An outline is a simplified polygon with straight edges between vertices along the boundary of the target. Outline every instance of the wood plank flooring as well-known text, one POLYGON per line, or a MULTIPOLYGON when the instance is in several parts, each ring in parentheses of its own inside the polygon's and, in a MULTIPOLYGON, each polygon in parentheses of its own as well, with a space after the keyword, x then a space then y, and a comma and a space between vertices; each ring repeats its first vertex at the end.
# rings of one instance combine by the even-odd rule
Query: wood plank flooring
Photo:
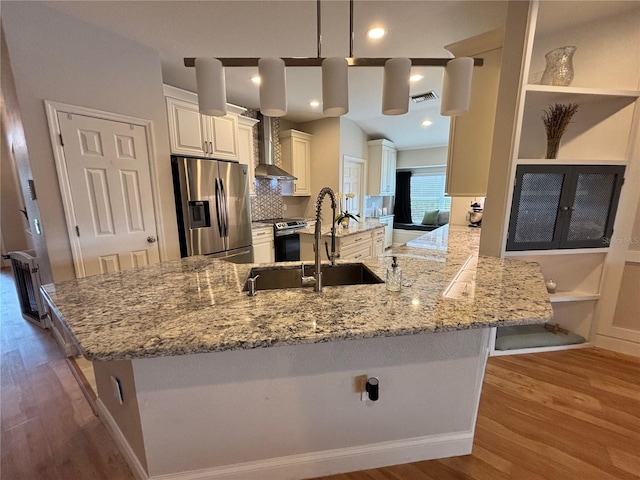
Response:
MULTIPOLYGON (((324 480, 561 480, 640 479, 640 359, 592 348, 539 354, 489 358, 483 389, 472 455, 409 464, 324 477, 324 480)), ((0 272, 1 399, 1 478, 8 480, 130 480, 134 477, 103 426, 94 415, 68 365, 50 333, 22 320, 9 270, 0 272)))

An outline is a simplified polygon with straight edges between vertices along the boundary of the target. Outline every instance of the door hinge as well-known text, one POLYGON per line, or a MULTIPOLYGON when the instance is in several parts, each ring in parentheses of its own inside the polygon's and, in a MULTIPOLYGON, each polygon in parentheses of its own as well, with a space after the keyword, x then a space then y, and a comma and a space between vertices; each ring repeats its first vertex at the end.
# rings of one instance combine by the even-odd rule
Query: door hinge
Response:
POLYGON ((61 133, 60 132, 59 137, 61 146, 64 146, 63 138, 61 133))
POLYGON ((76 233, 77 236, 80 237, 80 233, 79 226, 76 225, 75 227, 76 233))

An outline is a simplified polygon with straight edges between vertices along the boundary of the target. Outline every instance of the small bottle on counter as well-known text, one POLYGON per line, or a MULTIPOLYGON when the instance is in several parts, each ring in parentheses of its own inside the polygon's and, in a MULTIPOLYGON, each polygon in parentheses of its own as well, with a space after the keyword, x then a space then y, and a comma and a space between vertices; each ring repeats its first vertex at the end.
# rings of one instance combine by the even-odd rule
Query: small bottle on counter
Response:
POLYGON ((387 290, 392 291, 401 291, 402 275, 402 268, 398 264, 397 260, 397 256, 392 256, 392 264, 387 268, 386 281, 386 286, 387 290))

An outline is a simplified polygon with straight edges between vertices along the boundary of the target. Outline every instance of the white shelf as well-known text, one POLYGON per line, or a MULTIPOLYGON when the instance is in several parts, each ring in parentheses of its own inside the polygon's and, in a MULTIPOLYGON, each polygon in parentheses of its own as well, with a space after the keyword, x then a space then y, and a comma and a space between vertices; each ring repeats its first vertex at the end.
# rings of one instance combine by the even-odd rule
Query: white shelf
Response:
POLYGON ((578 254, 597 253, 605 254, 609 252, 608 246, 601 248, 593 248, 571 249, 540 250, 511 251, 504 251, 504 257, 533 256, 540 256, 563 255, 571 254, 574 255, 578 254))
POLYGON ((567 292, 558 292, 549 295, 550 302, 553 303, 571 302, 584 301, 589 301, 598 300, 601 296, 598 294, 589 293, 573 291, 569 291, 567 292))
POLYGON ((600 165, 607 166, 627 166, 627 160, 613 160, 591 159, 551 159, 539 158, 537 159, 517 159, 516 162, 517 165, 560 165, 591 165, 596 166, 600 165))
POLYGON ((508 355, 527 354, 549 352, 573 349, 587 348, 593 346, 590 342, 586 342, 581 344, 575 344, 558 346, 544 347, 535 347, 518 349, 508 350, 494 350, 490 351, 490 356, 499 356, 508 355))
POLYGON ((565 101, 570 101, 573 96, 575 102, 589 101, 589 97, 599 98, 604 97, 627 97, 632 101, 640 96, 640 91, 636 90, 612 90, 596 88, 580 87, 565 87, 529 84, 524 87, 525 92, 535 95, 539 94, 545 98, 552 97, 556 97, 561 98, 565 101))

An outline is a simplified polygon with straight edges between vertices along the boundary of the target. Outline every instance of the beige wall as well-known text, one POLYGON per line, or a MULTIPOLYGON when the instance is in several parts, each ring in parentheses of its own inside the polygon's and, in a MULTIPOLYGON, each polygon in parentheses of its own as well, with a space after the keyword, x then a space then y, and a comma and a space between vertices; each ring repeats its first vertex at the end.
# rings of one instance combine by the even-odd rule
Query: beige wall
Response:
MULTIPOLYGON (((52 9, 40 2, 8 2, 3 5, 2 19, 12 66, 31 168, 38 193, 41 220, 46 237, 46 249, 50 260, 51 274, 44 276, 43 281, 59 281, 74 277, 73 265, 43 101, 48 100, 147 119, 153 122, 155 150, 158 160, 159 189, 162 196, 159 208, 164 218, 164 231, 159 232, 166 244, 167 258, 179 258, 179 252, 171 176, 167 120, 163 92, 159 53, 154 50, 83 22, 52 9)), ((23 179, 24 172, 21 168, 20 174, 23 179)))
POLYGON ((340 153, 342 159, 345 155, 363 159, 368 159, 368 147, 367 142, 369 139, 365 132, 361 128, 358 124, 351 120, 340 116, 340 153))
POLYGON ((447 165, 447 146, 440 146, 442 147, 423 148, 419 149, 403 150, 398 151, 396 168, 411 168, 429 165, 447 165))
MULTIPOLYGON (((30 236, 27 232, 29 226, 25 216, 19 211, 25 208, 21 190, 19 184, 17 168, 11 146, 11 138, 8 129, 9 125, 7 119, 3 116, 1 128, 0 149, 0 230, 3 241, 3 254, 18 250, 25 250, 33 248, 30 236)), ((3 76, 6 71, 3 64, 3 76)))
MULTIPOLYGON (((331 187, 335 191, 339 191, 340 149, 340 118, 327 118, 320 120, 300 124, 301 130, 313 135, 311 146, 311 198, 306 207, 305 216, 311 217, 315 216, 315 199, 318 192, 325 186, 331 187)), ((326 199, 323 205, 323 218, 325 222, 331 221, 331 215, 325 214, 330 211, 330 202, 326 199)))
MULTIPOLYGON (((1 87, 2 100, 1 104, 2 140, 3 169, 2 174, 4 179, 6 172, 5 166, 10 157, 7 151, 11 152, 15 162, 16 172, 21 182, 33 178, 29 158, 29 153, 25 138, 21 115, 18 107, 19 103, 6 40, 3 20, 1 35, 1 87)), ((44 232, 32 236, 27 246, 35 249, 38 259, 40 276, 43 281, 51 280, 51 276, 44 232)), ((18 189, 15 193, 23 198, 12 199, 18 203, 23 202, 32 225, 34 221, 41 219, 39 202, 23 196, 18 189)), ((13 221, 10 215, 7 229, 20 229, 24 231, 25 226, 22 219, 13 221)), ((2 217, 3 224, 5 222, 3 206, 2 217)), ((11 249, 11 245, 5 245, 6 249, 11 249)), ((3 232, 3 236, 9 233, 3 232)))

